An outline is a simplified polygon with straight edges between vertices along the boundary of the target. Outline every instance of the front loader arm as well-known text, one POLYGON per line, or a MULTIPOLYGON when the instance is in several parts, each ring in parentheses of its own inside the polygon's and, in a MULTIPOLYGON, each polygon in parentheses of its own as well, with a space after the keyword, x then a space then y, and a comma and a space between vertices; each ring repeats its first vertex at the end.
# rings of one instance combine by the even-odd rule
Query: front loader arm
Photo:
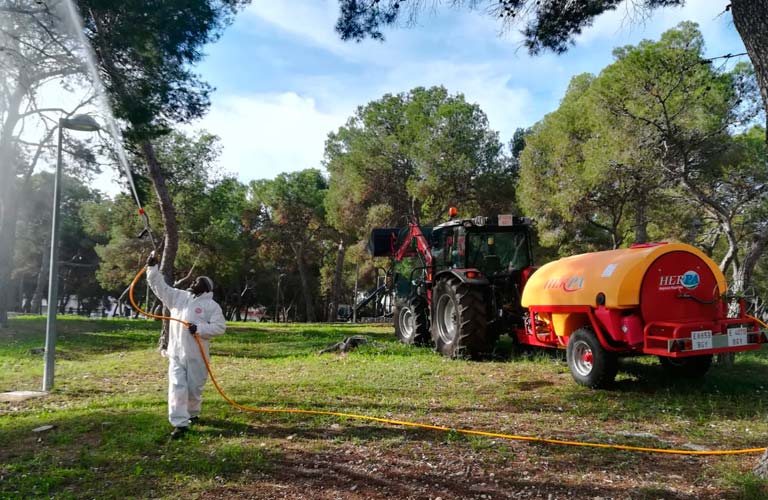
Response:
POLYGON ((433 259, 429 243, 418 225, 410 223, 408 233, 400 247, 395 250, 394 257, 397 261, 401 261, 407 254, 410 249, 411 242, 415 239, 418 251, 424 256, 427 269, 431 269, 433 259))

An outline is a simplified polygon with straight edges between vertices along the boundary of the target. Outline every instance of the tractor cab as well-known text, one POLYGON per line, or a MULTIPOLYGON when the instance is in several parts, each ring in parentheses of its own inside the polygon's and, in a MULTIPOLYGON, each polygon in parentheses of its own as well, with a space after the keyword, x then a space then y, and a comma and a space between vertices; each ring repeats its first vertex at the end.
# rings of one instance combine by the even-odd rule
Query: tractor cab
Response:
POLYGON ((496 278, 507 278, 514 274, 518 274, 532 265, 532 256, 530 232, 531 219, 504 215, 492 217, 477 217, 470 219, 452 220, 433 228, 431 239, 431 249, 436 273, 448 269, 476 269, 492 281, 496 278))

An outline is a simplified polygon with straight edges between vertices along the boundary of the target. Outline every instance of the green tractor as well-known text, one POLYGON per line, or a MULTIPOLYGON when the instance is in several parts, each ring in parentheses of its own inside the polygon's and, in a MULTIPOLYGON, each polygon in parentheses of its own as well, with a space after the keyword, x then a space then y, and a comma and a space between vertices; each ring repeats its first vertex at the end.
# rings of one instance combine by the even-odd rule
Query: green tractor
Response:
POLYGON ((455 218, 434 227, 423 227, 414 222, 405 228, 377 228, 372 231, 369 249, 374 257, 389 256, 393 261, 393 277, 391 286, 396 297, 393 316, 396 335, 404 344, 433 345, 442 354, 448 357, 482 358, 490 353, 501 334, 512 334, 525 328, 525 311, 520 304, 523 287, 534 270, 532 263, 531 219, 499 214, 493 217, 455 218))

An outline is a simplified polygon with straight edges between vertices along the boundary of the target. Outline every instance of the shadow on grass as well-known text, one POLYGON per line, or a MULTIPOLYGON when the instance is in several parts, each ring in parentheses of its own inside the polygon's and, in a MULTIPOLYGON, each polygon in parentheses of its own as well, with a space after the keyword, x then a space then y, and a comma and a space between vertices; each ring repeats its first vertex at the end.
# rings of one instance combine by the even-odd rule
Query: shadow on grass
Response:
MULTIPOLYGON (((351 483, 355 485, 355 493, 364 498, 411 498, 414 492, 427 488, 431 495, 449 498, 507 497, 513 492, 525 492, 524 498, 593 498, 597 497, 651 499, 663 498, 678 499, 702 498, 697 492, 684 493, 677 487, 658 485, 639 486, 637 481, 622 482, 613 486, 586 481, 580 484, 558 479, 540 480, 513 474, 499 474, 495 480, 473 474, 475 466, 487 472, 492 471, 494 463, 507 465, 513 459, 518 466, 524 464, 530 448, 536 457, 543 457, 548 469, 572 471, 576 462, 580 471, 609 470, 631 477, 639 471, 658 470, 659 476, 686 477, 693 463, 698 470, 705 465, 704 460, 690 457, 678 458, 672 467, 668 456, 566 447, 546 444, 525 444, 465 436, 460 434, 399 427, 390 428, 351 421, 341 421, 341 425, 310 420, 304 422, 282 423, 272 416, 262 414, 251 423, 236 423, 223 419, 206 419, 197 434, 219 437, 246 436, 266 441, 291 442, 268 475, 285 485, 296 485, 312 499, 312 491, 348 491, 351 483), (483 452, 466 462, 446 457, 472 456, 472 450, 483 452)), ((249 485, 239 485, 235 489, 248 493, 249 485)))
MULTIPOLYGON (((764 396, 767 367, 764 352, 738 358, 734 368, 716 366, 701 380, 671 380, 658 363, 632 358, 621 360, 619 379, 609 391, 592 391, 577 387, 564 373, 562 364, 554 371, 536 363, 562 362, 562 352, 547 350, 517 352, 510 350, 511 362, 526 361, 526 370, 542 370, 544 375, 511 382, 499 390, 501 394, 496 403, 483 407, 482 412, 494 411, 516 413, 549 411, 560 414, 563 403, 577 405, 579 414, 592 415, 607 420, 619 418, 625 413, 635 419, 655 418, 661 413, 677 415, 692 419, 719 417, 751 418, 764 416, 768 403, 764 396), (533 392, 544 397, 530 397, 533 392)), ((213 341, 211 349, 215 368, 217 356, 250 359, 271 359, 316 356, 319 350, 343 339, 351 332, 369 336, 373 342, 348 355, 352 361, 358 356, 432 356, 439 360, 439 355, 427 349, 400 345, 391 334, 374 329, 333 325, 253 326, 213 341)), ((152 321, 68 319, 61 320, 59 347, 62 359, 86 360, 90 354, 154 348, 159 324, 152 321)), ((29 355, 29 348, 44 337, 44 319, 13 319, 10 337, 27 339, 2 348, 3 352, 29 355)), ((446 405, 421 405, 410 408, 417 412, 471 413, 479 410, 462 404, 451 408, 446 405)), ((397 405, 369 405, 361 408, 384 411, 397 405)), ((461 371, 484 367, 485 363, 461 364, 461 371)), ((370 399, 371 387, 365 387, 358 393, 361 398, 370 399)), ((245 392, 241 384, 234 384, 235 393, 245 392)), ((302 405, 303 401, 280 401, 286 405, 295 403, 302 405)), ((329 360, 338 354, 327 354, 329 360)), ((455 386, 464 391, 468 387, 455 386)), ((353 388, 350 395, 358 394, 353 388)))
POLYGON ((670 377, 659 363, 650 363, 639 358, 620 359, 618 379, 608 388, 601 390, 592 390, 580 388, 569 392, 563 396, 568 402, 579 405, 580 411, 601 419, 613 419, 622 414, 635 420, 652 419, 662 416, 681 418, 702 422, 714 419, 739 419, 762 418, 768 408, 766 376, 768 372, 766 364, 754 358, 738 360, 735 366, 729 367, 714 365, 704 377, 691 379, 670 377))
MULTIPOLYGON (((75 360, 87 355, 94 354, 144 349, 156 345, 160 324, 152 321, 111 319, 103 320, 96 320, 73 317, 62 317, 57 322, 57 351, 61 350, 64 356, 75 360)), ((45 342, 46 329, 45 318, 41 317, 13 318, 8 329, 0 330, 0 340, 4 343, 2 352, 12 351, 16 354, 36 355, 45 342)))
POLYGON ((275 453, 247 443, 233 443, 221 440, 201 439, 207 434, 191 432, 179 440, 170 440, 170 428, 163 411, 152 412, 134 411, 98 411, 64 417, 52 415, 45 421, 55 428, 44 433, 33 433, 32 429, 41 422, 25 421, 7 424, 0 432, 0 498, 72 497, 79 498, 153 498, 171 495, 188 480, 202 481, 236 477, 247 471, 255 472, 269 470, 275 458, 275 453))
MULTIPOLYGON (((467 417, 472 422, 496 422, 498 415, 503 414, 505 424, 514 426, 516 422, 528 424, 533 415, 541 415, 548 419, 577 416, 593 420, 597 426, 603 426, 605 422, 633 421, 638 422, 653 421, 661 416, 690 419, 698 427, 706 428, 706 423, 719 418, 728 420, 763 419, 767 408, 762 399, 749 394, 737 396, 711 392, 691 392, 680 394, 673 391, 663 391, 636 393, 623 396, 616 391, 604 390, 585 390, 575 387, 544 398, 533 395, 528 387, 552 387, 550 381, 532 381, 522 384, 524 390, 512 390, 507 394, 481 406, 470 404, 442 404, 423 400, 416 402, 399 402, 387 397, 385 402, 379 402, 364 390, 349 393, 339 398, 331 395, 323 399, 292 397, 281 393, 278 407, 360 414, 376 417, 395 415, 393 419, 409 419, 424 423, 435 423, 434 415, 439 415, 441 421, 462 422, 467 417)), ((231 391, 224 387, 225 392, 241 405, 259 408, 272 408, 272 404, 236 395, 243 392, 241 387, 231 391)), ((560 437, 567 437, 569 431, 565 428, 560 437)), ((481 424, 469 424, 473 428, 481 424)), ((745 440, 750 436, 740 436, 745 440)))
POLYGON ((656 392, 660 389, 669 389, 681 394, 699 394, 713 392, 719 392, 734 396, 743 396, 754 397, 756 393, 766 391, 768 387, 766 380, 768 373, 768 365, 754 358, 738 359, 735 365, 731 367, 713 364, 709 371, 703 377, 693 378, 675 378, 669 375, 658 362, 652 363, 642 362, 637 358, 625 358, 620 361, 619 372, 629 376, 621 379, 616 383, 614 389, 623 392, 630 393, 634 392, 641 393, 656 392))
MULTIPOLYGON (((271 414, 218 416, 225 406, 221 403, 207 406, 199 423, 180 440, 170 440, 164 405, 158 405, 152 410, 92 410, 47 415, 44 422, 37 415, 6 421, 0 429, 0 498, 66 497, 81 498, 129 498, 182 497, 217 488, 220 482, 244 491, 266 479, 300 487, 310 499, 314 485, 347 490, 351 484, 357 484, 362 498, 384 498, 405 497, 423 488, 445 493, 444 498, 474 498, 484 492, 492 497, 531 488, 560 497, 589 498, 604 496, 643 498, 691 498, 674 489, 656 488, 646 497, 636 490, 586 483, 565 485, 556 479, 550 481, 521 478, 515 474, 498 474, 496 485, 469 473, 473 463, 486 470, 495 459, 504 465, 518 453, 530 454, 530 449, 558 469, 569 470, 578 462, 581 470, 613 469, 619 461, 630 475, 635 470, 669 470, 666 457, 651 455, 630 455, 616 451, 597 451, 538 444, 511 447, 511 442, 487 440, 431 430, 406 428, 331 417, 271 414), (438 469, 425 463, 433 459, 421 453, 460 457, 474 450, 485 450, 467 463, 451 460, 438 469), (47 422, 57 427, 45 433, 32 433, 32 429, 47 422), (376 468, 359 467, 366 460, 376 468)), ((681 462, 684 470, 691 462, 681 462)))
MULTIPOLYGON (((308 495, 300 498, 312 498, 312 491, 341 492, 349 491, 351 484, 357 485, 354 498, 545 498, 633 498, 638 500, 663 498, 674 500, 691 499, 699 497, 681 492, 672 487, 639 488, 633 484, 619 485, 597 485, 590 481, 579 484, 570 481, 566 482, 556 475, 551 475, 552 479, 539 479, 516 473, 485 476, 480 469, 493 470, 488 463, 475 464, 458 459, 445 463, 442 457, 421 455, 422 461, 414 461, 407 450, 392 450, 387 452, 384 463, 348 449, 353 453, 314 452, 304 451, 291 454, 280 460, 274 474, 285 484, 301 484, 308 495), (361 467, 360 462, 369 463, 369 467, 361 467)), ((437 453, 454 453, 461 450, 440 448, 437 453)), ((250 491, 247 486, 240 490, 246 497, 250 491)), ((609 461, 602 466, 611 467, 609 461)))
MULTIPOLYGON (((313 354, 353 334, 367 336, 373 341, 397 346, 394 336, 357 325, 295 325, 275 327, 244 326, 240 324, 229 329, 228 333, 212 342, 212 355, 267 359, 292 357, 313 354)), ((150 349, 156 348, 161 323, 153 320, 91 319, 63 316, 57 322, 57 351, 62 358, 76 361, 86 359, 89 355, 150 349)), ((0 331, 0 341, 5 342, 2 351, 18 356, 40 356, 45 340, 45 317, 40 317, 12 318, 9 329, 0 331)))

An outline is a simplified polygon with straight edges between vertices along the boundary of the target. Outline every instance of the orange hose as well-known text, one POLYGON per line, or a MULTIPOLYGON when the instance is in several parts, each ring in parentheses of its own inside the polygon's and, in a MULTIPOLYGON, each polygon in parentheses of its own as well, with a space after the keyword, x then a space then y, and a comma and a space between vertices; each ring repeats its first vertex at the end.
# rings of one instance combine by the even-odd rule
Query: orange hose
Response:
POLYGON ((753 320, 763 327, 764 328, 768 329, 768 325, 766 323, 755 317, 750 315, 747 315, 747 317, 753 320))
MULTIPOLYGON (((766 452, 766 448, 754 448, 730 450, 720 450, 702 451, 652 448, 622 445, 572 441, 529 436, 524 436, 449 427, 413 422, 389 419, 371 416, 319 410, 255 408, 240 404, 228 397, 219 385, 215 377, 200 340, 199 335, 194 335, 209 374, 214 385, 219 394, 231 405, 243 411, 257 413, 275 413, 331 416, 376 422, 406 427, 425 429, 502 439, 571 446, 598 448, 667 454, 704 456, 719 455, 753 454, 766 452)), ((130 285, 129 298, 132 305, 138 312, 152 318, 176 321, 188 327, 191 323, 175 318, 157 315, 143 311, 134 301, 134 287, 145 271, 144 267, 136 276, 130 285)))
POLYGON ((138 273, 133 280, 130 285, 129 290, 129 299, 131 304, 135 310, 144 315, 151 318, 164 320, 175 321, 180 323, 188 327, 190 326, 190 323, 176 318, 153 314, 143 310, 139 307, 135 301, 134 296, 134 290, 135 286, 146 271, 146 267, 143 267, 138 273))

